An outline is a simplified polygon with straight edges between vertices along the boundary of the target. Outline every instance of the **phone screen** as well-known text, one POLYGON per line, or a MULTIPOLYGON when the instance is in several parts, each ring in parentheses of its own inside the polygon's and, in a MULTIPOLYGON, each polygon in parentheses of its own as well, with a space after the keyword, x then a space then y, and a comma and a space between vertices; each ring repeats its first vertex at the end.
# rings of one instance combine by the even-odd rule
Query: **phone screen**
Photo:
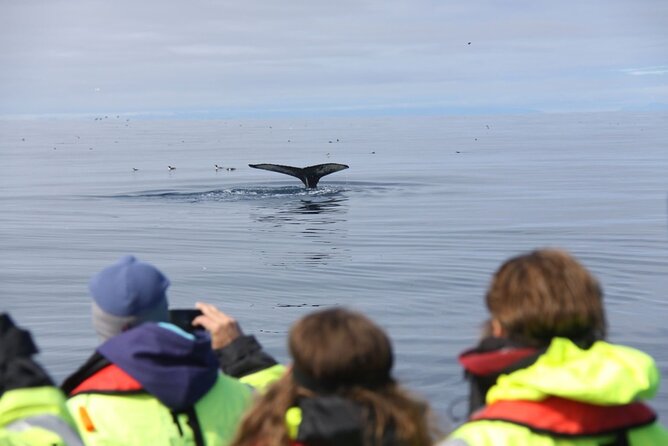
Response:
POLYGON ((169 312, 170 318, 170 322, 175 325, 186 331, 191 332, 198 330, 202 330, 202 327, 197 327, 192 325, 192 321, 198 316, 202 314, 201 310, 195 309, 170 309, 169 312))

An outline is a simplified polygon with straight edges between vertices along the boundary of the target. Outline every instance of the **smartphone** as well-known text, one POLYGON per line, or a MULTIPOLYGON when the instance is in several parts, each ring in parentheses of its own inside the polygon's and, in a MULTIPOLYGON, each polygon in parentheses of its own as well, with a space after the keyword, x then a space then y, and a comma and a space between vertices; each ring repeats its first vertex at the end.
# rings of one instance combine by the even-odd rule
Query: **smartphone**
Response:
POLYGON ((173 324, 188 332, 192 332, 196 330, 202 330, 203 328, 199 326, 193 326, 192 321, 198 316, 202 315, 201 311, 197 309, 169 309, 170 322, 173 324))

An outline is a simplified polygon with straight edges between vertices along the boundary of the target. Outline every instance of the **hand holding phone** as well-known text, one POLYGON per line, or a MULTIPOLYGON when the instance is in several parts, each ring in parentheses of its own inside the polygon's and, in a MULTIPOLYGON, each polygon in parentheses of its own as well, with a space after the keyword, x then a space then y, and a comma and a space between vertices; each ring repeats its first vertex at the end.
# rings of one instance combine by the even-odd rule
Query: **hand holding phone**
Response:
POLYGON ((242 332, 237 322, 234 318, 219 310, 213 305, 201 302, 197 302, 195 307, 202 311, 202 315, 196 318, 196 323, 204 327, 211 335, 212 346, 213 350, 222 348, 230 344, 242 334, 242 332))

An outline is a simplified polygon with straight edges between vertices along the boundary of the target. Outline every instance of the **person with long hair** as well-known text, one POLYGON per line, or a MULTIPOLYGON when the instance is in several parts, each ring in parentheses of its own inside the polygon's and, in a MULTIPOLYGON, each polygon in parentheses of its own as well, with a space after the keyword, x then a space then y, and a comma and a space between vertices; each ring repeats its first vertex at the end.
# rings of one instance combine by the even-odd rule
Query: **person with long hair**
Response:
POLYGON ((432 444, 437 434, 428 405, 410 394, 391 375, 394 359, 391 341, 383 330, 362 314, 342 308, 335 308, 312 313, 304 317, 293 326, 289 335, 289 351, 293 360, 292 366, 283 378, 271 386, 256 402, 244 418, 232 446, 419 446, 432 444))

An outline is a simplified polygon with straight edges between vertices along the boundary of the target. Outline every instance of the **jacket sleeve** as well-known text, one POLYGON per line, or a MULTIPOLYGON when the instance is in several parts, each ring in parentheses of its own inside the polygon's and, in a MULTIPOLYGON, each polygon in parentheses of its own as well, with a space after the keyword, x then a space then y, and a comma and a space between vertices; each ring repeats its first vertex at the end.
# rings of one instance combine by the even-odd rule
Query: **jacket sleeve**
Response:
POLYGON ((286 369, 283 365, 278 364, 276 360, 262 349, 262 347, 255 337, 251 335, 242 335, 226 346, 220 349, 214 351, 219 361, 221 370, 226 374, 237 378, 241 381, 254 387, 260 390, 281 377, 286 369))

